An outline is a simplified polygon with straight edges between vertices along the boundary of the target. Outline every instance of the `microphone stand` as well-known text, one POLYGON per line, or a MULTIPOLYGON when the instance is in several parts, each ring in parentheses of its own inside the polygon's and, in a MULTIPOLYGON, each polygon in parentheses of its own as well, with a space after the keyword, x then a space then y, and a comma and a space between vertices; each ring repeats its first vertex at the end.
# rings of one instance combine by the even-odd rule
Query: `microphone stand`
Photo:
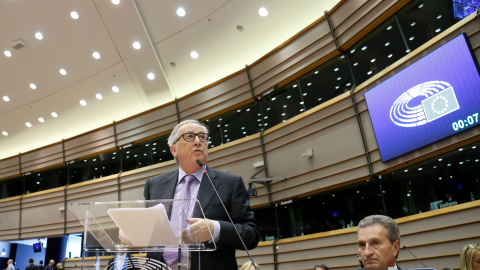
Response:
POLYGON ((252 263, 252 266, 254 266, 255 270, 258 270, 255 264, 253 259, 250 254, 248 250, 235 225, 225 206, 212 181, 206 170, 206 165, 204 166, 201 161, 197 159, 196 161, 199 166, 204 169, 204 173, 206 174, 209 181, 213 188, 220 202, 223 207, 225 212, 227 215, 229 219, 229 220, 233 226, 233 227, 241 242, 249 258, 252 263))
POLYGON ((428 268, 425 264, 414 255, 407 247, 408 246, 403 246, 403 249, 407 250, 411 255, 415 257, 415 259, 421 263, 425 268, 428 268))

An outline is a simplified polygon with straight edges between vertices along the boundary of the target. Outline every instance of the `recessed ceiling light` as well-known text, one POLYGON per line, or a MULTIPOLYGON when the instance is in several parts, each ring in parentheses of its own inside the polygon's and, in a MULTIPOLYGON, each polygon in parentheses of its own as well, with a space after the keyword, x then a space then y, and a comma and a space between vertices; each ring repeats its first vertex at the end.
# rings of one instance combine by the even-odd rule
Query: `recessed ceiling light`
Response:
POLYGON ((132 45, 134 49, 138 49, 137 50, 141 48, 141 44, 138 42, 134 42, 132 45))
POLYGON ((440 15, 439 15, 435 18, 440 19, 442 18, 442 17, 441 13, 440 15))
POLYGON ((184 7, 180 7, 176 10, 176 14, 180 17, 184 17, 186 13, 186 11, 182 8, 184 7))
POLYGON ((371 59, 371 61, 372 63, 376 61, 376 59, 371 59))
POLYGON ((62 68, 62 69, 59 70, 59 73, 62 75, 66 75, 67 74, 66 70, 62 68))
POLYGON ((71 17, 76 20, 77 18, 78 20, 79 16, 77 12, 76 11, 72 11, 70 14, 71 17))
POLYGON ((85 106, 87 105, 87 102, 84 100, 80 100, 80 105, 85 106))
POLYGON ((28 86, 30 86, 30 88, 35 90, 37 88, 35 84, 33 83, 32 83, 28 86))
POLYGON ((4 136, 8 136, 8 133, 6 131, 2 131, 2 133, 4 136))
POLYGON ((96 59, 100 59, 100 57, 101 57, 99 52, 95 51, 96 52, 93 52, 92 56, 96 59))
POLYGON ((390 54, 389 53, 388 58, 390 58, 394 55, 392 54, 390 54))
POLYGON ((418 5, 418 8, 421 8, 425 5, 422 3, 418 5))
POLYGON ((58 117, 58 114, 56 112, 53 112, 51 113, 52 117, 56 117, 54 118, 58 117))
POLYGON ((414 40, 414 36, 413 36, 409 38, 410 41, 414 40))
POLYGON ((9 50, 5 50, 4 53, 5 56, 7 57, 11 57, 12 55, 10 51, 9 50))
POLYGON ((11 100, 9 98, 8 96, 3 96, 3 100, 7 102, 11 100))
POLYGON ((267 16, 268 15, 268 11, 265 7, 261 7, 258 11, 259 15, 263 17, 267 16))
POLYGON ((385 46, 389 46, 390 44, 390 42, 386 42, 385 45, 385 46))
POLYGON ((97 99, 101 100, 103 97, 100 93, 97 93, 96 96, 97 99))
POLYGON ((412 25, 412 27, 416 25, 416 22, 412 22, 410 25, 411 27, 412 25))
POLYGON ((30 122, 26 122, 26 126, 28 127, 32 127, 32 124, 30 122))
POLYGON ((410 53, 411 51, 412 50, 408 49, 407 48, 406 53, 410 53))
POLYGON ((41 32, 37 32, 36 34, 35 32, 35 36, 38 40, 42 40, 43 38, 43 34, 41 32))
POLYGON ((437 33, 441 31, 442 30, 439 28, 434 31, 437 33))
POLYGON ((357 66, 358 64, 358 62, 356 62, 352 65, 357 66))
POLYGON ((42 123, 45 122, 45 121, 43 117, 40 117, 39 116, 38 121, 42 123))
POLYGON ((196 59, 200 56, 199 55, 198 52, 194 51, 193 50, 190 54, 191 58, 196 59))
POLYGON ((385 29, 390 30, 392 29, 392 28, 391 24, 390 26, 389 26, 385 29))
POLYGON ((118 5, 120 2, 120 0, 111 0, 112 3, 116 5, 118 5))
POLYGON ((337 68, 334 69, 335 72, 339 70, 338 66, 337 68))
POLYGON ((370 71, 366 74, 368 75, 372 74, 372 71, 370 71))
POLYGON ((112 91, 116 93, 120 91, 119 90, 118 86, 114 85, 113 87, 112 85, 112 91))
POLYGON ((360 49, 362 50, 366 50, 367 48, 367 46, 364 46, 360 49))
POLYGON ((147 74, 147 78, 151 80, 154 80, 155 78, 155 74, 152 72, 151 72, 147 74))

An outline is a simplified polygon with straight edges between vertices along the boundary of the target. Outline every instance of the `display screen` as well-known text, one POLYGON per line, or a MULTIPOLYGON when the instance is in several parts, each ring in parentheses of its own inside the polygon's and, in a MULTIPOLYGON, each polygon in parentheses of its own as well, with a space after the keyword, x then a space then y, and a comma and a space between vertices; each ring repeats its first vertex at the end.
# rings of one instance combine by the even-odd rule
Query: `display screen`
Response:
POLYGON ((479 5, 479 0, 453 0, 453 4, 454 18, 460 20, 468 16, 473 13, 478 9, 479 5))
POLYGON ((41 252, 42 252, 42 244, 40 243, 34 243, 33 246, 34 253, 41 252))
POLYGON ((480 100, 480 79, 478 69, 478 64, 472 53, 465 34, 461 34, 370 90, 364 94, 381 157, 384 162, 449 136, 470 128, 479 124, 480 100))

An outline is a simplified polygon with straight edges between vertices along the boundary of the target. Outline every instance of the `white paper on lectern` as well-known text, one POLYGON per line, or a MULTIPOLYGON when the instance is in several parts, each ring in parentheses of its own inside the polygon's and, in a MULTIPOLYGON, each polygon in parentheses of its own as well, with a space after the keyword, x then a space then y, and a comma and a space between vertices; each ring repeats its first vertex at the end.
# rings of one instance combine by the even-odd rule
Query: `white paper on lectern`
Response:
POLYGON ((133 246, 167 246, 178 245, 178 241, 170 223, 164 206, 162 203, 149 208, 112 208, 106 211, 118 227, 123 231, 127 238, 131 241, 133 246))

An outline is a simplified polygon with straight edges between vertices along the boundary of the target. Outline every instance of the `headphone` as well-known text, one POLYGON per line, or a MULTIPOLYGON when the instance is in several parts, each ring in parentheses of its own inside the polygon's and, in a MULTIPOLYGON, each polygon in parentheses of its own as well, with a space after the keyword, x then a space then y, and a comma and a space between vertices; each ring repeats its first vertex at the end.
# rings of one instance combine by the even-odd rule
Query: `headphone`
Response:
POLYGON ((360 266, 363 270, 364 266, 363 263, 358 253, 357 256, 359 268, 360 266))

